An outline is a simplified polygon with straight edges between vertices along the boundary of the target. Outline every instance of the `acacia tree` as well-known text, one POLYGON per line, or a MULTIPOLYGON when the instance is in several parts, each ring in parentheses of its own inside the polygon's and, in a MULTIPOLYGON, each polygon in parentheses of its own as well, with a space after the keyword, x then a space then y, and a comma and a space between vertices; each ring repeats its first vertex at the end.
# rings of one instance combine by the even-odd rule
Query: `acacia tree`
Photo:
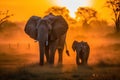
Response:
POLYGON ((69 10, 65 7, 52 6, 54 7, 50 7, 45 13, 47 14, 52 13, 55 15, 61 15, 66 19, 68 20, 69 16, 70 18, 69 14, 69 10))
POLYGON ((120 32, 120 0, 107 0, 106 3, 107 7, 111 9, 113 11, 114 17, 115 18, 112 18, 115 24, 115 28, 117 32, 120 32))
POLYGON ((78 21, 82 20, 83 21, 83 25, 88 25, 90 21, 94 18, 97 18, 97 11, 91 8, 87 7, 80 7, 77 9, 76 16, 76 20, 78 21))
POLYGON ((9 14, 9 10, 5 11, 7 12, 0 11, 0 26, 5 22, 6 22, 9 17, 13 16, 13 14, 9 14))

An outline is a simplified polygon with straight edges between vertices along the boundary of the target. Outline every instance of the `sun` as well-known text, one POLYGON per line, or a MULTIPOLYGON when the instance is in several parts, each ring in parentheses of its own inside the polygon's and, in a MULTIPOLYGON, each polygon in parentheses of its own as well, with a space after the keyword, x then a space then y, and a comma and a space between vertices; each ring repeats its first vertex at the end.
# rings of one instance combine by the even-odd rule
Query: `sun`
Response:
POLYGON ((65 6, 70 12, 70 14, 69 15, 73 18, 75 18, 75 13, 78 7, 80 7, 91 6, 91 0, 57 0, 56 4, 57 2, 57 5, 61 6, 65 6))

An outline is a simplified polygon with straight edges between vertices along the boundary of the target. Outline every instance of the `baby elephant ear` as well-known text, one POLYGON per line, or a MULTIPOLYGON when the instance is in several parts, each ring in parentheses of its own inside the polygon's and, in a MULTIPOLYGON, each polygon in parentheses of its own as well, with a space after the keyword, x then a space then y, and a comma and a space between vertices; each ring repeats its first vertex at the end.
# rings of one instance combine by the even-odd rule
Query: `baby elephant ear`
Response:
POLYGON ((74 41, 72 45, 73 52, 74 51, 76 50, 76 47, 78 43, 77 41, 74 41))

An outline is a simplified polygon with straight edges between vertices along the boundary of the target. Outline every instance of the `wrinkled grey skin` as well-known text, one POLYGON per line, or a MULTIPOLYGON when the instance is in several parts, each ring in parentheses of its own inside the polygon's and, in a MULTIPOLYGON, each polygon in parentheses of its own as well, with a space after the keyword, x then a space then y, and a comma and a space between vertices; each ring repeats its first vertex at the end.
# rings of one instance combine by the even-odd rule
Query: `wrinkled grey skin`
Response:
POLYGON ((74 51, 76 51, 76 64, 79 65, 81 64, 86 65, 87 63, 90 51, 90 48, 87 42, 81 41, 82 42, 74 41, 72 45, 73 52, 74 51))
MULTIPOLYGON (((37 36, 35 40, 39 41, 40 58, 40 65, 43 65, 44 63, 44 54, 45 54, 47 62, 51 63, 49 64, 54 64, 54 60, 55 54, 56 49, 58 49, 59 57, 58 62, 61 63, 62 63, 62 56, 64 55, 62 55, 64 47, 66 36, 67 31, 68 27, 68 26, 65 20, 59 20, 62 19, 55 16, 49 18, 49 15, 47 16, 42 19, 40 18, 37 22, 37 23, 36 27, 33 28, 36 28, 36 32, 37 36), (66 27, 65 29, 63 28, 66 27), (61 23, 62 21, 62 25, 61 23), (53 18, 55 19, 52 19, 53 18)), ((33 22, 34 25, 36 22, 33 22)), ((27 24, 26 26, 28 26, 27 24)))

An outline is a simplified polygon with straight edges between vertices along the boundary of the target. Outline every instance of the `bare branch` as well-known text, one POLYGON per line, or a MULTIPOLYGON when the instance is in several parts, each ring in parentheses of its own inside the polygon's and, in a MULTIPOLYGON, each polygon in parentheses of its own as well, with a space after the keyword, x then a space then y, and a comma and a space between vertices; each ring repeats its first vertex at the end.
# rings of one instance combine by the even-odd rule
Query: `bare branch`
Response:
POLYGON ((3 23, 6 21, 7 21, 8 18, 12 16, 13 16, 13 14, 9 14, 9 10, 8 10, 5 12, 0 11, 0 16, 4 16, 1 18, 0 19, 0 27, 2 24, 3 23))

